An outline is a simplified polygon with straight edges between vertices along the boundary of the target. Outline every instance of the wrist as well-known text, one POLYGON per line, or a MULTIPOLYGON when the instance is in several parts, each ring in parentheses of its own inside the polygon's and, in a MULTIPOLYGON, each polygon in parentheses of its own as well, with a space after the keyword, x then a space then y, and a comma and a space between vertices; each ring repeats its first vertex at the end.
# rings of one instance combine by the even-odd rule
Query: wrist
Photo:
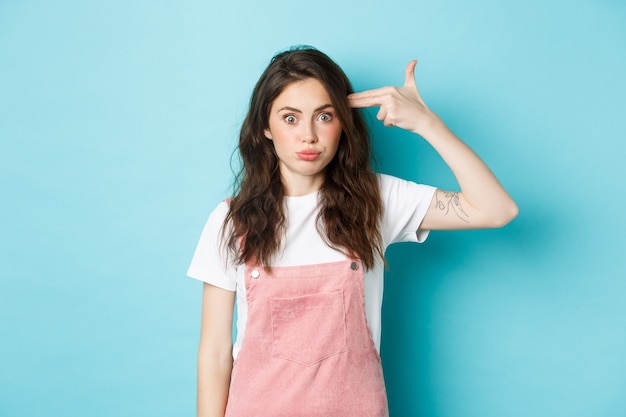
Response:
POLYGON ((441 119, 433 112, 429 110, 427 115, 421 119, 411 131, 421 136, 425 139, 428 140, 437 136, 443 131, 447 130, 447 128, 441 119))

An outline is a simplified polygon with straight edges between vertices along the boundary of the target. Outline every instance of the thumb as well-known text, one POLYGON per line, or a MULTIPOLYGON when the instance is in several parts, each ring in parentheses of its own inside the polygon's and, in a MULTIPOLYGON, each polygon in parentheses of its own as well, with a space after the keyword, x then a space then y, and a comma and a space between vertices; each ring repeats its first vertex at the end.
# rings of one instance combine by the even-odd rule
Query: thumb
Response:
POLYGON ((405 79, 404 86, 415 86, 416 84, 414 73, 415 68, 418 62, 417 60, 412 60, 407 66, 405 72, 405 79))

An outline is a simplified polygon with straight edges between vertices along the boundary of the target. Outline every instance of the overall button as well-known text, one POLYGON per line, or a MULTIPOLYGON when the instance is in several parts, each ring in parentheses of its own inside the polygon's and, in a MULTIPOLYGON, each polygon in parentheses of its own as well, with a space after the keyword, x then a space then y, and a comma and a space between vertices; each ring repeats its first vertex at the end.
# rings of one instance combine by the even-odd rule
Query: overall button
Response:
POLYGON ((356 271, 358 268, 358 263, 356 262, 352 262, 350 266, 350 268, 354 271, 356 271))
POLYGON ((259 271, 255 269, 256 270, 252 270, 250 274, 253 279, 258 279, 260 275, 259 271))

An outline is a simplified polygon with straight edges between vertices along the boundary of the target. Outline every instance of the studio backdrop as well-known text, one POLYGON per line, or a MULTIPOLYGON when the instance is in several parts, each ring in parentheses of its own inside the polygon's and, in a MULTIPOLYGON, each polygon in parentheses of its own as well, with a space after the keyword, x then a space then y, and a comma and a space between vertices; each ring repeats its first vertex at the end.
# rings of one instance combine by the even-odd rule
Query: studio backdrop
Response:
MULTIPOLYGON (((416 79, 424 100, 452 129, 482 156, 518 203, 521 215, 504 229, 460 232, 432 232, 425 244, 402 244, 389 249, 383 312, 382 357, 392 416, 447 417, 614 417, 626 416, 626 199, 622 188, 626 172, 626 52, 626 3, 618 0, 334 1, 305 2, 255 1, 153 1, 1 0, 0 13, 0 416, 192 416, 195 412, 196 353, 199 336, 201 284, 184 276, 200 232, 211 210, 231 192, 238 132, 254 84, 273 54, 295 44, 314 45, 335 59, 351 78, 356 91, 403 83, 406 63, 417 58, 416 79)), ((380 125, 372 110, 367 114, 374 136, 378 171, 447 189, 457 189, 454 178, 437 154, 418 136, 380 125)))

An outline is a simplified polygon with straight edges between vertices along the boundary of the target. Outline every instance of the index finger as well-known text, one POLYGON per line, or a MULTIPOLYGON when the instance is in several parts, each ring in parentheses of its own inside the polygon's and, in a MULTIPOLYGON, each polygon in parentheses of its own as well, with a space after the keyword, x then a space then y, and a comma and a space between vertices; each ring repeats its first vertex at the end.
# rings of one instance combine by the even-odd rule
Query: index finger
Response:
POLYGON ((382 104, 381 96, 383 95, 383 88, 378 88, 380 89, 366 90, 361 92, 355 93, 350 94, 347 96, 350 107, 355 108, 363 108, 379 106, 382 104))

